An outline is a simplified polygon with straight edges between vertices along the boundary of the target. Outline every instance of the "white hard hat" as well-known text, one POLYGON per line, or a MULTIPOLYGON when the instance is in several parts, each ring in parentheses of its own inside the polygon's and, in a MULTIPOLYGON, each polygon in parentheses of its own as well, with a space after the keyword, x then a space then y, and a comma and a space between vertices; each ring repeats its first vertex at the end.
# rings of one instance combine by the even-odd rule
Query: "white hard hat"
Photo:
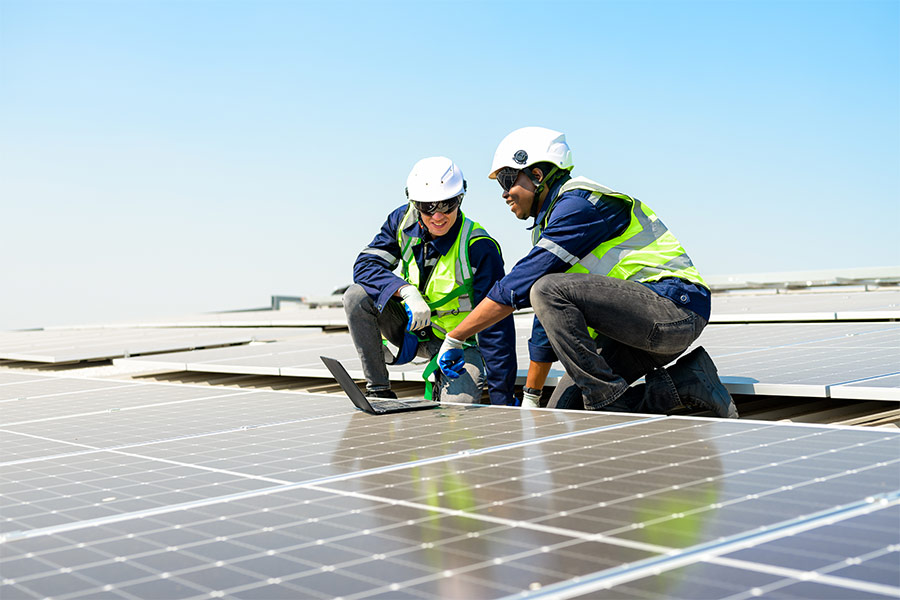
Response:
POLYGON ((517 169, 523 169, 535 164, 547 161, 563 170, 571 170, 573 166, 571 152, 563 133, 545 128, 539 127, 526 127, 514 131, 505 137, 500 143, 495 152, 489 178, 495 179, 498 171, 506 167, 517 169))
POLYGON ((407 179, 406 193, 409 200, 422 203, 440 202, 459 196, 465 192, 466 184, 463 174, 459 167, 448 158, 444 157, 430 157, 418 161, 412 169, 407 179))

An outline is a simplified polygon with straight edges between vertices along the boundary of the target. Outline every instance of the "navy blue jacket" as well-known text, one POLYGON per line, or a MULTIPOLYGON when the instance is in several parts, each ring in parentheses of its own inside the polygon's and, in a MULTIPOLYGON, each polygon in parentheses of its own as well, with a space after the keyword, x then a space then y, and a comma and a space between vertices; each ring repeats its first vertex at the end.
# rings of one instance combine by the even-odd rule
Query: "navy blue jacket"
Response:
MULTIPOLYGON (((577 189, 562 193, 541 236, 551 240, 574 256, 585 256, 600 244, 621 234, 630 224, 630 208, 626 202, 610 197, 594 205, 589 202, 590 191, 577 189)), ((489 298, 501 304, 522 308, 530 306, 530 291, 535 282, 545 274, 566 272, 571 266, 546 249, 534 246, 528 254, 518 262, 506 276, 495 284, 488 294, 489 298)), ((678 278, 666 278, 659 281, 645 284, 650 289, 708 320, 710 313, 710 293, 705 288, 678 278)), ((529 344, 530 359, 539 362, 554 362, 557 358, 550 345, 540 321, 535 317, 529 344)), ((541 222, 553 200, 558 194, 561 183, 557 183, 549 192, 535 220, 535 224, 541 222)))
MULTIPOLYGON (((381 312, 401 286, 409 283, 392 271, 400 265, 401 252, 397 240, 397 231, 409 205, 403 205, 391 212, 366 251, 358 255, 353 267, 353 281, 363 287, 381 312), (372 254, 373 249, 380 252, 372 254)), ((515 404, 514 391, 516 372, 515 331, 512 315, 477 334, 477 339, 485 364, 489 396, 492 404, 515 404)), ((505 275, 503 260, 495 241, 485 238, 474 240, 468 249, 473 275, 474 296, 471 300, 474 306, 484 298, 493 285, 505 275)), ((463 222, 459 217, 452 228, 443 236, 432 238, 425 228, 417 222, 407 227, 406 231, 412 236, 422 238, 424 243, 413 246, 413 255, 420 271, 424 273, 426 263, 433 265, 438 257, 450 251, 463 222)))

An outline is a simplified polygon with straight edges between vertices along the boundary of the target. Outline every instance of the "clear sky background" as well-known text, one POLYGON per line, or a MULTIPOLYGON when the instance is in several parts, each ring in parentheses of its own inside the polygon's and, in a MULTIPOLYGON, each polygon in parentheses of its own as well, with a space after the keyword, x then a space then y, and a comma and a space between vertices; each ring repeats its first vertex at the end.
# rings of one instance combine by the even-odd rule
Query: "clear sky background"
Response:
POLYGON ((0 0, 0 329, 105 321, 264 306, 272 294, 323 295, 351 281, 351 263, 391 210, 403 203, 407 172, 420 157, 445 154, 461 165, 470 185, 463 207, 502 243, 508 268, 529 250, 529 235, 502 202, 499 186, 486 178, 495 146, 509 131, 534 124, 566 132, 578 173, 647 202, 679 237, 703 274, 714 274, 900 265, 900 1, 765 2, 470 2, 80 1, 0 0))

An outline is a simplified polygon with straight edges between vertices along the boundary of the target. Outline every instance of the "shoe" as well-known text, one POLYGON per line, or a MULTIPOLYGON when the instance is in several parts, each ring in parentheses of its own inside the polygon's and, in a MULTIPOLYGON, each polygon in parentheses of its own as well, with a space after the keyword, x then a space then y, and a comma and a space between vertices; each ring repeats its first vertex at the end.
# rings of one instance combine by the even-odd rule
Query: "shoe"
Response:
POLYGON ((365 395, 368 398, 391 399, 397 399, 396 393, 389 389, 385 390, 366 390, 365 395))
POLYGON ((717 416, 723 418, 739 418, 738 412, 727 390, 718 377, 716 368, 711 358, 703 347, 698 347, 687 355, 683 356, 671 367, 666 368, 676 388, 677 394, 684 404, 689 407, 698 407, 711 411, 717 416))

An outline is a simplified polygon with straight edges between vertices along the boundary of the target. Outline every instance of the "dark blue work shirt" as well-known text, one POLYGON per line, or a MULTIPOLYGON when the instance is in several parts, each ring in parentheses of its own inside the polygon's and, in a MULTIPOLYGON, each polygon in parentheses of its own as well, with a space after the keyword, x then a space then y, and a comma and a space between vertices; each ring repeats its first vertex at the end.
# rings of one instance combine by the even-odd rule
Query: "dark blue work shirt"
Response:
MULTIPOLYGON (((619 235, 627 228, 631 220, 630 207, 627 202, 607 195, 595 205, 589 201, 591 191, 576 189, 561 194, 540 237, 551 241, 572 255, 584 257, 602 243, 619 235)), ((538 279, 546 274, 566 272, 571 266, 551 252, 535 245, 528 254, 518 262, 506 276, 495 284, 488 294, 489 299, 504 305, 522 308, 530 306, 530 289, 538 279)), ((708 320, 710 313, 710 294, 706 288, 678 278, 671 277, 643 285, 708 320)), ((554 362, 556 358, 540 322, 535 317, 529 344, 530 359, 537 362, 554 362)), ((534 222, 540 224, 558 193, 562 183, 558 183, 550 190, 534 222)))
MULTIPOLYGON (((357 256, 353 269, 353 281, 363 287, 381 312, 399 288, 409 283, 393 272, 401 263, 401 252, 397 239, 397 231, 409 206, 404 204, 389 214, 380 231, 365 250, 357 256)), ((496 324, 480 332, 477 337, 480 350, 484 359, 489 396, 492 404, 515 404, 514 389, 516 374, 515 332, 513 318, 509 316, 496 324)), ((505 275, 502 256, 494 241, 486 237, 473 241, 469 247, 469 256, 473 274, 474 297, 470 299, 474 306, 484 298, 493 285, 505 275)), ((433 238, 417 221, 405 229, 411 236, 422 238, 424 242, 413 246, 413 255, 421 274, 430 273, 439 256, 445 256, 452 248, 463 221, 461 212, 452 228, 443 236, 433 238)), ((420 287, 424 289, 424 280, 420 287)))

